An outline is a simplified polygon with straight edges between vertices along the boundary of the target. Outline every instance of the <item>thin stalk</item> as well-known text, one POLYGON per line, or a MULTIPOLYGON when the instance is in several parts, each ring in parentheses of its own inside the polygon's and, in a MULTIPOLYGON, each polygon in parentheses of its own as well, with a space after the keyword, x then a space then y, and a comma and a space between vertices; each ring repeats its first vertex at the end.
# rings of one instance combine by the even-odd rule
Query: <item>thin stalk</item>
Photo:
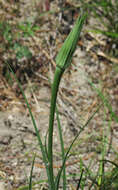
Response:
MULTIPOLYGON (((80 34, 84 21, 85 20, 87 15, 85 15, 78 17, 78 18, 74 26, 74 27, 66 39, 59 52, 56 58, 56 70, 54 76, 53 84, 52 87, 51 104, 50 110, 49 125, 48 145, 48 160, 49 164, 48 165, 50 177, 50 190, 55 190, 55 182, 54 178, 53 169, 53 147, 52 149, 53 143, 53 131, 54 119, 56 104, 57 94, 60 82, 62 75, 65 70, 71 63, 73 54, 75 51, 80 34)), ((58 188, 56 189, 57 190, 58 188)))
MULTIPOLYGON (((58 126, 59 136, 60 138, 61 150, 62 162, 64 160, 65 156, 64 145, 62 133, 61 125, 59 115, 59 113, 56 105, 56 115, 58 126)), ((66 190, 66 168, 64 164, 63 171, 63 190, 66 190)))
POLYGON ((33 156, 32 167, 31 168, 30 175, 29 186, 29 190, 32 190, 32 178, 34 165, 36 154, 33 156))
POLYGON ((55 189, 54 177, 53 170, 53 147, 52 149, 53 141, 53 128, 54 120, 55 112, 56 104, 57 94, 60 82, 63 72, 64 71, 59 68, 57 66, 56 69, 53 82, 51 92, 52 93, 51 100, 50 114, 49 121, 49 129, 48 144, 48 153, 49 169, 51 186, 50 189, 53 190, 55 189))
POLYGON ((76 190, 79 190, 82 179, 84 170, 82 169, 80 177, 76 190))

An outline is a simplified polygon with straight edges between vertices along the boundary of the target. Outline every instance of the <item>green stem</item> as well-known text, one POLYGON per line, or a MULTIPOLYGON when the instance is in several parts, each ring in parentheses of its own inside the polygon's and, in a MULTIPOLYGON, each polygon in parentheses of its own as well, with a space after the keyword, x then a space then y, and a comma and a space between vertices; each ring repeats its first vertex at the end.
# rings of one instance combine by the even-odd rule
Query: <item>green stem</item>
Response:
POLYGON ((48 153, 49 165, 50 181, 51 182, 50 185, 51 187, 50 188, 51 190, 55 190, 54 176, 53 171, 53 146, 52 148, 53 144, 53 132, 54 118, 55 114, 56 102, 58 90, 60 82, 63 72, 63 70, 62 70, 58 67, 56 67, 56 72, 55 70, 54 78, 51 91, 52 95, 51 93, 51 105, 50 110, 49 125, 49 129, 48 144, 48 153))

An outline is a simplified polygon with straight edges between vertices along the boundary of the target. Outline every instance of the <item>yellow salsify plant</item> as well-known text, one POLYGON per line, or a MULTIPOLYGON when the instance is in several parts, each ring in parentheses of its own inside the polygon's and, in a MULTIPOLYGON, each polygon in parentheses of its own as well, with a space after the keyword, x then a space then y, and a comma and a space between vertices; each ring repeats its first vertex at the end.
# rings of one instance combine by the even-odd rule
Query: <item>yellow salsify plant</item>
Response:
MULTIPOLYGON (((56 106, 56 102, 58 90, 61 78, 65 70, 71 63, 73 54, 76 48, 84 22, 86 18, 85 14, 81 15, 83 16, 78 17, 78 18, 72 30, 65 41, 60 50, 56 58, 56 68, 52 85, 51 92, 51 100, 50 113, 49 120, 48 139, 48 148, 46 149, 43 144, 40 135, 39 131, 37 127, 36 122, 33 115, 29 104, 21 85, 16 76, 10 65, 7 63, 8 66, 10 70, 15 78, 24 98, 31 117, 34 128, 37 136, 38 142, 39 143, 43 159, 45 166, 48 179, 49 189, 50 190, 58 190, 59 188, 59 184, 62 171, 64 171, 65 163, 66 160, 69 152, 74 142, 84 128, 93 117, 94 115, 89 119, 74 139, 69 147, 68 151, 67 151, 65 157, 64 155, 62 166, 57 175, 58 176, 54 176, 53 167, 53 129, 55 112, 56 110, 56 112, 58 116, 58 112, 57 109, 55 110, 56 106)), ((34 165, 35 155, 34 157, 31 172, 29 186, 28 190, 32 190, 32 174, 34 165)), ((64 185, 62 190, 66 190, 66 185, 64 185)), ((63 153, 64 151, 64 147, 62 151, 63 153)))
POLYGON ((56 190, 55 187, 55 183, 53 171, 53 133, 54 118, 55 112, 57 95, 60 82, 62 76, 65 70, 71 63, 73 54, 75 51, 78 42, 79 36, 80 38, 80 33, 82 29, 84 22, 86 18, 86 16, 85 14, 79 17, 78 18, 72 30, 65 41, 60 50, 56 58, 56 68, 54 76, 54 78, 51 91, 51 105, 50 109, 49 126, 48 144, 48 161, 50 177, 50 190, 56 190))

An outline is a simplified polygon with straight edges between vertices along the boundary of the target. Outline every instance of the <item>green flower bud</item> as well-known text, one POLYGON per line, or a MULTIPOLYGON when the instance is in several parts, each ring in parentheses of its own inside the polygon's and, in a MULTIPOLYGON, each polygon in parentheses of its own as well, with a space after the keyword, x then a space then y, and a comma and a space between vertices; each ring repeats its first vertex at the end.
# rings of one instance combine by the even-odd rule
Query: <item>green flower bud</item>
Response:
POLYGON ((78 18, 72 30, 69 34, 61 48, 56 58, 56 66, 62 69, 63 70, 65 70, 71 63, 73 54, 75 51, 78 41, 82 27, 85 19, 86 19, 86 15, 85 15, 78 17, 78 18))

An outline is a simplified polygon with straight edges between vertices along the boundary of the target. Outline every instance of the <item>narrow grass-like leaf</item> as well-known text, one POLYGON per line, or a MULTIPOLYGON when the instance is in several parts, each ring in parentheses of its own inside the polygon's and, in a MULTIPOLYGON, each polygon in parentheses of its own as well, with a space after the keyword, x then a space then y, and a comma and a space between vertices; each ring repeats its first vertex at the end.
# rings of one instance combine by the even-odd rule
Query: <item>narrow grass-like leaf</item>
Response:
POLYGON ((107 31, 102 30, 98 29, 90 29, 92 30, 87 30, 88 32, 92 32, 96 34, 102 34, 109 37, 114 38, 118 38, 118 33, 117 32, 107 31))
POLYGON ((90 81, 88 81, 89 83, 97 93, 103 102, 110 112, 112 118, 114 118, 114 119, 118 124, 118 117, 112 109, 112 107, 109 102, 108 100, 103 94, 100 90, 95 87, 94 83, 93 83, 90 81))
MULTIPOLYGON (((107 148, 106 145, 107 143, 105 135, 106 137, 107 135, 105 127, 106 115, 106 107, 104 107, 104 120, 102 133, 102 137, 101 148, 102 146, 101 151, 101 157, 103 158, 101 158, 103 161, 107 152, 107 148)), ((100 162, 99 168, 98 171, 98 181, 97 179, 99 187, 102 187, 103 180, 104 178, 104 172, 105 174, 104 169, 104 162, 100 162)))
POLYGON ((118 164, 115 163, 115 162, 105 159, 104 160, 100 160, 100 162, 104 162, 102 161, 110 163, 116 167, 118 168, 118 164))
POLYGON ((98 108, 87 121, 83 127, 81 127, 79 132, 78 133, 75 137, 68 149, 65 155, 65 158, 64 158, 62 166, 58 173, 57 177, 56 175, 55 185, 56 189, 58 189, 60 180, 61 174, 63 170, 63 166, 64 167, 69 153, 74 143, 79 136, 85 128, 90 122, 93 118, 97 112, 98 112, 101 107, 101 104, 98 108))
POLYGON ((80 177, 76 190, 79 190, 82 179, 83 174, 84 170, 82 169, 80 177))
POLYGON ((21 85, 14 72, 9 64, 7 62, 8 67, 13 75, 20 89, 23 96, 28 109, 29 113, 31 117, 32 122, 36 133, 37 137, 40 147, 42 154, 43 159, 46 169, 48 180, 49 185, 50 183, 50 174, 48 168, 48 160, 43 146, 42 141, 40 136, 39 131, 38 129, 33 115, 29 104, 27 99, 25 95, 21 85))
MULTIPOLYGON (((81 175, 83 171, 84 170, 84 177, 83 181, 80 174, 80 176, 81 182, 79 179, 79 181, 81 184, 81 189, 84 190, 85 185, 87 177, 87 175, 84 169, 84 168, 84 166, 82 158, 80 158, 79 167, 80 167, 80 171, 81 175)), ((90 163, 89 162, 88 169, 90 167, 90 163)), ((78 186, 76 187, 79 187, 79 183, 78 186)), ((82 174, 82 176, 83 176, 83 175, 82 174)))
MULTIPOLYGON (((63 162, 65 154, 64 148, 64 144, 63 139, 61 125, 59 115, 58 110, 56 105, 56 115, 58 126, 59 136, 60 138, 61 148, 62 162, 63 162)), ((64 164, 63 171, 63 190, 66 190, 66 169, 64 164)))
POLYGON ((47 130, 45 137, 45 152, 48 160, 49 160, 48 155, 48 151, 47 146, 48 148, 47 143, 48 136, 48 132, 47 130))
POLYGON ((36 155, 34 155, 33 158, 31 170, 30 175, 29 186, 29 190, 32 190, 32 177, 34 165, 36 155))

